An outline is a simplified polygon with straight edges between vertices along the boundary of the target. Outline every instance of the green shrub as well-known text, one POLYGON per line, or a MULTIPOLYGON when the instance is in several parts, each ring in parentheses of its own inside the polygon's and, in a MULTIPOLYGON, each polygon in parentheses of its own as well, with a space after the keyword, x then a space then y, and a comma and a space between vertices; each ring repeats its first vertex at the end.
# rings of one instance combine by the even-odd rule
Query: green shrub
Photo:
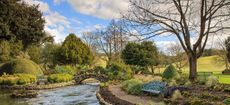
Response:
POLYGON ((177 80, 172 80, 169 82, 169 86, 177 86, 178 85, 176 81, 177 80))
POLYGON ((230 98, 226 98, 223 102, 224 104, 229 105, 230 105, 230 98))
POLYGON ((213 87, 219 83, 217 82, 219 82, 217 77, 215 76, 209 76, 205 84, 206 86, 210 88, 213 87))
POLYGON ((108 74, 108 70, 100 66, 95 66, 93 69, 95 72, 103 74, 108 74))
POLYGON ((175 79, 179 78, 179 74, 175 67, 173 65, 169 65, 165 70, 163 73, 162 77, 166 79, 170 79, 177 78, 175 79))
POLYGON ((176 101, 179 99, 182 99, 184 97, 180 94, 182 93, 178 90, 174 91, 172 96, 171 101, 175 102, 176 101))
POLYGON ((110 66, 109 64, 108 71, 109 73, 108 74, 111 78, 111 79, 126 80, 131 78, 132 76, 132 71, 130 67, 130 66, 123 64, 125 63, 119 63, 116 62, 112 63, 110 66))
POLYGON ((139 80, 135 79, 130 79, 132 80, 127 80, 122 83, 122 88, 129 94, 135 95, 139 95, 143 93, 142 92, 141 90, 143 85, 143 82, 139 80))
POLYGON ((19 85, 23 85, 31 83, 33 83, 37 82, 36 77, 36 76, 29 74, 21 74, 7 75, 6 74, 0 77, 0 84, 3 85, 17 85, 15 84, 19 85))
POLYGON ((192 86, 192 83, 188 80, 184 85, 187 87, 192 86))
POLYGON ((32 61, 31 60, 23 59, 19 58, 21 59, 16 59, 4 64, 4 65, 1 66, 0 71, 0 75, 3 75, 4 72, 8 74, 22 73, 26 74, 39 75, 43 75, 43 73, 40 67, 38 66, 40 65, 38 65, 32 61))
POLYGON ((132 71, 134 72, 132 73, 139 74, 137 73, 147 74, 151 74, 151 73, 148 69, 147 67, 135 66, 137 65, 133 66, 130 66, 132 71))
POLYGON ((52 74, 50 75, 49 75, 47 79, 48 79, 48 82, 53 83, 67 82, 72 80, 73 78, 73 76, 69 74, 52 74))
POLYGON ((76 74, 78 69, 76 68, 78 67, 72 66, 71 65, 61 66, 57 65, 55 68, 55 73, 60 74, 66 74, 75 75, 76 74))

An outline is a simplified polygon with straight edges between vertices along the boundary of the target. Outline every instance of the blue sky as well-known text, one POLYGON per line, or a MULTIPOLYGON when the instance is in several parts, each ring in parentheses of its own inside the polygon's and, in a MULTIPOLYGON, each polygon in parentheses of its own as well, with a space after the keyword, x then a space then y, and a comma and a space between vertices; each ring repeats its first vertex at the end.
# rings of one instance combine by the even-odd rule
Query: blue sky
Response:
MULTIPOLYGON (((97 28, 101 28, 105 27, 110 23, 111 19, 117 19, 121 17, 120 14, 123 13, 128 10, 129 2, 129 0, 22 0, 31 5, 35 4, 39 6, 39 10, 43 12, 43 16, 46 22, 45 27, 45 31, 55 37, 55 42, 62 42, 69 33, 74 33, 78 36, 80 37, 83 32, 95 30, 97 28)), ((170 36, 172 37, 164 36, 165 35, 158 37, 154 37, 154 40, 157 45, 161 50, 165 50, 168 46, 177 41, 175 37, 170 36)))
POLYGON ((43 12, 43 16, 46 21, 45 27, 45 31, 52 35, 53 36, 55 36, 55 41, 58 42, 62 42, 66 36, 70 33, 74 33, 78 36, 80 37, 82 32, 93 30, 97 28, 99 28, 106 27, 112 19, 116 19, 120 17, 120 13, 127 10, 128 6, 128 0, 22 0, 31 5, 35 4, 39 4, 39 10, 43 12))

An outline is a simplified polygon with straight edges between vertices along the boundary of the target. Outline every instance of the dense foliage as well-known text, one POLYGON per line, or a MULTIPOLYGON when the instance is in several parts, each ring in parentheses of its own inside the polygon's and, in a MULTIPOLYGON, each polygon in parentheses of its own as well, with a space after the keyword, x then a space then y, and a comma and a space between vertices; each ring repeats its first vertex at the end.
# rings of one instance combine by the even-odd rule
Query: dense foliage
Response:
POLYGON ((49 75, 47 79, 48 79, 48 82, 53 83, 67 82, 72 80, 73 78, 73 76, 68 74, 52 74, 50 75, 49 75))
POLYGON ((122 52, 122 57, 126 64, 132 65, 147 66, 153 66, 158 64, 159 62, 158 57, 158 53, 157 48, 153 42, 147 41, 142 42, 141 44, 137 43, 128 43, 125 47, 125 48, 122 52))
POLYGON ((43 29, 44 29, 45 20, 42 18, 42 14, 41 11, 38 10, 38 6, 36 5, 29 5, 25 3, 20 0, 1 0, 0 3, 0 39, 8 40, 20 41, 18 40, 22 41, 23 47, 25 49, 29 46, 27 45, 35 44, 39 44, 45 40, 46 40, 46 35, 43 29))
POLYGON ((60 50, 59 62, 63 64, 70 64, 74 65, 79 64, 91 64, 92 60, 93 60, 93 56, 88 46, 81 41, 81 39, 76 37, 77 36, 73 34, 69 34, 66 38, 61 47, 60 50))
POLYGON ((8 41, 0 41, 0 63, 2 63, 8 61, 10 58, 10 45, 8 41))
POLYGON ((122 87, 128 94, 137 95, 141 95, 142 93, 142 89, 141 91, 143 83, 143 82, 139 80, 135 79, 130 79, 132 80, 127 80, 123 82, 122 83, 122 87))
POLYGON ((177 70, 173 65, 169 65, 165 70, 162 75, 163 78, 168 79, 178 78, 179 76, 179 74, 177 70))
POLYGON ((27 50, 28 54, 30 57, 30 59, 36 63, 39 63, 37 64, 41 63, 41 51, 39 46, 31 45, 29 46, 28 46, 27 50))
POLYGON ((126 80, 131 78, 132 76, 132 71, 130 67, 130 66, 124 64, 124 63, 113 62, 107 67, 108 69, 108 74, 111 79, 126 80))
POLYGON ((60 74, 66 74, 75 75, 77 72, 78 68, 75 66, 67 65, 63 66, 65 65, 59 66, 58 64, 55 68, 55 71, 53 72, 60 74))
POLYGON ((50 43, 46 43, 42 49, 41 50, 41 62, 42 62, 44 67, 46 71, 50 68, 54 68, 55 66, 58 62, 58 57, 60 56, 58 56, 60 52, 59 51, 59 50, 61 46, 58 44, 50 43))
POLYGON ((15 74, 13 75, 4 75, 0 77, 0 85, 23 85, 31 83, 36 83, 37 81, 37 80, 35 75, 27 74, 15 74))
POLYGON ((4 73, 9 74, 19 73, 23 73, 35 75, 42 75, 43 73, 41 69, 37 64, 30 60, 24 59, 16 59, 14 60, 13 60, 9 62, 8 62, 1 66, 0 71, 0 75, 3 75, 4 73))

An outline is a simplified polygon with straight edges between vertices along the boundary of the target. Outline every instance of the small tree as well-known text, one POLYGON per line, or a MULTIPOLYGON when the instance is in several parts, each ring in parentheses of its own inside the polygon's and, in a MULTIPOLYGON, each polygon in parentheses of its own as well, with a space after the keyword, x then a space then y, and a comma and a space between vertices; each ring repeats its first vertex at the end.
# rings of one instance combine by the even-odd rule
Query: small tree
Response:
POLYGON ((132 65, 136 65, 144 67, 151 67, 152 71, 153 74, 153 69, 152 67, 158 64, 159 60, 158 59, 158 52, 156 46, 152 43, 154 42, 145 41, 140 44, 136 43, 128 43, 125 47, 125 48, 122 52, 122 57, 125 63, 132 65))
POLYGON ((59 61, 63 64, 90 64, 92 62, 93 56, 88 46, 82 42, 80 38, 77 38, 75 34, 69 34, 65 39, 65 40, 62 45, 60 49, 61 50, 60 53, 60 59, 59 61))

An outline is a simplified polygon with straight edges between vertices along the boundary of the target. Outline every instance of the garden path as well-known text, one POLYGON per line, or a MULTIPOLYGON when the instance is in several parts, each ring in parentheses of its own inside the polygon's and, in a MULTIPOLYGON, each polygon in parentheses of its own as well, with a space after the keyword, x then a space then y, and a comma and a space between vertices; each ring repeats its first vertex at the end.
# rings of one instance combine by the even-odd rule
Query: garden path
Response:
POLYGON ((139 96, 129 95, 126 93, 121 89, 121 85, 110 85, 109 87, 109 91, 117 97, 119 97, 119 98, 134 104, 143 105, 165 105, 164 102, 160 101, 160 99, 156 97, 155 99, 155 97, 145 96, 139 96))

